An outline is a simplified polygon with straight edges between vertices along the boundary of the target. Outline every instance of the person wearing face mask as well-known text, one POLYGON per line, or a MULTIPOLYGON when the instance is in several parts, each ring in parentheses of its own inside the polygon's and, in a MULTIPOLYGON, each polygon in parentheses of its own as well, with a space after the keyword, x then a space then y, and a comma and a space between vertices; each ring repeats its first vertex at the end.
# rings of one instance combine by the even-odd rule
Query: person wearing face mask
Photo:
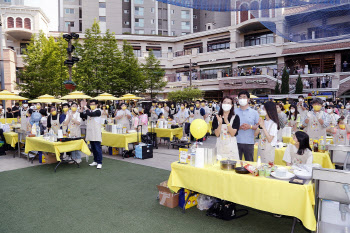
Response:
POLYGON ((90 100, 90 109, 86 106, 86 102, 81 102, 81 110, 80 116, 82 119, 86 119, 86 136, 85 140, 90 142, 91 148, 94 158, 94 162, 88 165, 91 166, 97 166, 97 170, 102 168, 102 158, 103 160, 102 153, 101 143, 102 139, 101 122, 101 112, 98 108, 97 110, 98 101, 96 100, 90 100))
POLYGON ((183 126, 184 123, 187 122, 188 118, 189 118, 189 114, 188 110, 186 110, 184 105, 183 102, 180 106, 180 112, 179 110, 176 116, 176 122, 181 126, 183 126))
POLYGON ((169 110, 169 114, 171 115, 175 115, 177 112, 177 110, 174 103, 171 103, 171 106, 169 110))
POLYGON ((16 102, 14 107, 12 108, 13 118, 18 118, 20 115, 20 111, 19 104, 20 103, 16 102))
POLYGON ((205 109, 200 106, 200 102, 201 101, 197 100, 195 105, 194 114, 194 119, 203 119, 204 121, 205 114, 206 116, 205 109))
POLYGON ((57 136, 58 131, 60 128, 60 124, 59 120, 60 118, 60 114, 57 113, 57 111, 56 107, 52 106, 50 110, 50 115, 48 117, 47 121, 47 125, 48 129, 52 129, 57 136))
POLYGON ((303 120, 304 120, 306 116, 308 111, 307 112, 308 107, 306 103, 304 101, 304 97, 303 95, 299 95, 298 97, 297 110, 300 115, 302 121, 303 120))
POLYGON ((32 109, 36 112, 39 112, 41 108, 42 108, 41 103, 36 103, 36 105, 34 105, 34 109, 32 109))
POLYGON ((33 110, 31 109, 29 109, 26 114, 26 118, 25 123, 26 123, 25 130, 27 132, 31 132, 32 128, 32 126, 30 122, 31 116, 33 114, 33 110))
POLYGON ((336 126, 339 118, 340 118, 339 115, 334 113, 334 105, 328 105, 326 108, 327 114, 329 125, 328 129, 327 127, 327 132, 331 132, 330 131, 331 128, 336 126))
POLYGON ((319 98, 317 98, 312 101, 312 105, 313 109, 307 113, 307 115, 302 124, 305 128, 304 131, 308 134, 311 139, 316 140, 320 139, 321 137, 326 138, 326 130, 329 125, 327 114, 325 112, 321 111, 323 101, 319 98))
POLYGON ((150 109, 151 116, 150 119, 151 122, 156 122, 158 118, 158 116, 155 111, 156 109, 156 101, 153 100, 152 103, 152 107, 150 109))
POLYGON ((0 118, 4 118, 4 112, 5 112, 3 108, 3 106, 4 105, 0 104, 0 118))
POLYGON ((60 115, 59 113, 59 121, 61 126, 60 129, 62 129, 63 134, 67 134, 69 121, 67 121, 67 116, 69 112, 69 107, 68 103, 64 103, 63 105, 62 103, 62 111, 60 115))
POLYGON ((157 125, 159 128, 159 124, 162 120, 164 126, 165 123, 166 125, 166 120, 163 113, 161 112, 158 117, 159 117, 157 121, 157 125))
POLYGON ((275 153, 275 147, 277 143, 277 136, 279 128, 279 122, 276 105, 273 101, 269 101, 264 104, 264 108, 266 109, 266 115, 265 120, 259 117, 259 128, 255 132, 255 138, 261 131, 261 136, 259 140, 258 149, 257 155, 261 157, 261 163, 274 163, 275 153))
POLYGON ((103 124, 107 121, 108 117, 108 110, 106 106, 106 104, 104 104, 102 105, 101 114, 102 124, 103 124))
POLYGON ((26 115, 29 109, 28 106, 28 102, 29 101, 25 100, 22 102, 22 106, 20 110, 20 118, 21 126, 21 130, 26 130, 27 126, 27 117, 26 115))
POLYGON ((337 126, 330 129, 330 131, 333 135, 333 143, 336 145, 349 145, 349 142, 348 133, 350 133, 350 128, 343 116, 339 118, 337 122, 337 126))
POLYGON ((167 104, 168 103, 164 103, 163 112, 166 119, 168 118, 170 109, 167 104))
POLYGON ((131 126, 133 130, 137 130, 137 128, 139 124, 140 121, 139 112, 137 108, 133 108, 131 112, 132 115, 131 126))
POLYGON ((292 132, 296 132, 300 123, 300 115, 298 114, 297 107, 296 105, 291 105, 290 110, 288 113, 288 126, 292 128, 292 132))
POLYGON ((201 103, 201 108, 203 108, 205 112, 205 115, 203 117, 207 124, 208 123, 209 123, 210 118, 208 117, 210 116, 209 111, 209 107, 207 105, 205 100, 202 100, 201 103))
POLYGON ((228 158, 229 159, 239 159, 239 155, 237 143, 236 136, 239 130, 240 124, 240 120, 239 116, 235 115, 233 103, 233 99, 228 96, 224 97, 218 114, 214 117, 212 125, 214 131, 217 138, 217 142, 216 143, 218 159, 228 158))
POLYGON ((126 127, 128 131, 129 129, 130 131, 130 120, 132 116, 131 117, 131 112, 127 109, 126 105, 123 103, 121 106, 121 110, 119 111, 118 112, 116 117, 117 123, 122 125, 122 127, 126 127))
POLYGON ((258 127, 259 116, 257 111, 249 107, 249 103, 250 95, 248 91, 244 90, 238 94, 238 99, 240 107, 235 110, 236 115, 239 116, 240 122, 240 126, 238 134, 236 137, 239 154, 240 159, 242 159, 243 154, 246 161, 254 161, 254 135, 255 131, 258 127))
POLYGON ((191 123, 193 122, 194 118, 194 106, 192 105, 189 106, 188 115, 189 115, 188 122, 191 123))
POLYGON ((39 124, 41 132, 41 135, 44 135, 44 132, 47 131, 47 113, 46 109, 41 109, 39 112, 41 115, 40 123, 39 124))
POLYGON ((302 164, 307 164, 312 165, 313 161, 313 155, 310 146, 309 136, 305 132, 299 131, 297 131, 293 137, 293 141, 292 139, 291 144, 288 144, 283 157, 283 161, 285 161, 287 166, 290 166, 302 164))
POLYGON ((162 104, 160 103, 159 102, 156 109, 155 110, 156 115, 157 113, 157 115, 159 119, 159 114, 162 113, 164 114, 164 110, 162 104))
POLYGON ((277 136, 277 140, 282 141, 282 131, 285 126, 288 122, 287 117, 283 110, 284 110, 283 106, 284 105, 280 103, 276 105, 277 115, 278 113, 279 124, 279 128, 277 136))

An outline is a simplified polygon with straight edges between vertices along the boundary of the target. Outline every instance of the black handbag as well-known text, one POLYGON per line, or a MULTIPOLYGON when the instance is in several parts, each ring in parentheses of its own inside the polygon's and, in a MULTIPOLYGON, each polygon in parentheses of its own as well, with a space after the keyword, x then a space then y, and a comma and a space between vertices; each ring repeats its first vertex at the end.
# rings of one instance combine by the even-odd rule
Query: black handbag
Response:
POLYGON ((209 216, 228 221, 234 219, 240 218, 245 216, 248 214, 248 210, 245 209, 237 210, 237 204, 227 201, 221 200, 213 205, 212 207, 208 209, 206 215, 209 216))

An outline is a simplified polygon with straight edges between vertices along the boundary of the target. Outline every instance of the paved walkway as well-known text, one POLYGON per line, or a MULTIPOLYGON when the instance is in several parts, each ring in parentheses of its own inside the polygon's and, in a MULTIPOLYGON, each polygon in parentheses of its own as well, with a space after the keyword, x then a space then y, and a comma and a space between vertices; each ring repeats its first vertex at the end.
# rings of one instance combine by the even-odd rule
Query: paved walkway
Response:
MULTIPOLYGON (((178 160, 178 149, 172 149, 172 147, 169 148, 161 143, 156 150, 155 148, 153 155, 153 158, 151 159, 142 160, 133 158, 128 158, 122 159, 121 155, 113 156, 109 155, 106 153, 103 154, 103 156, 109 158, 142 165, 153 167, 166 170, 171 170, 171 163, 178 160)), ((27 161, 27 158, 23 157, 20 158, 18 157, 13 158, 13 151, 7 151, 5 156, 0 156, 0 172, 5 171, 13 170, 27 167, 41 165, 37 159, 34 160, 33 164, 27 161)), ((216 139, 214 136, 210 136, 203 144, 204 145, 200 147, 211 148, 215 147, 216 139)), ((83 159, 83 163, 87 163, 84 157, 83 159)))

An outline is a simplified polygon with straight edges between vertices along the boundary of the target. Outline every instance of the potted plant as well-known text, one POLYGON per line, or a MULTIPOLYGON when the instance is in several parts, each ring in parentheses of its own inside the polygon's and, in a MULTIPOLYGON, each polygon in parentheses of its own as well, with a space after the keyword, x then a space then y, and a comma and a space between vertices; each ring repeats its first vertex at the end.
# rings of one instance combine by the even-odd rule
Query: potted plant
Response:
POLYGON ((76 88, 76 84, 72 81, 71 80, 67 80, 62 83, 64 84, 66 89, 70 90, 74 90, 76 88))

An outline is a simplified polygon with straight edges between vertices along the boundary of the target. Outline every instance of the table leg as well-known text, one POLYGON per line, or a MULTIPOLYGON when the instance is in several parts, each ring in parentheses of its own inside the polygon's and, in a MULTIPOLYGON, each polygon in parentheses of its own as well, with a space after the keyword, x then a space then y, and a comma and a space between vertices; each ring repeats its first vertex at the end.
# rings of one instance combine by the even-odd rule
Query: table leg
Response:
POLYGON ((21 135, 22 134, 18 133, 18 156, 21 157, 20 146, 21 139, 21 135))
POLYGON ((291 233, 294 233, 295 226, 297 221, 297 218, 294 217, 293 219, 292 230, 291 228, 291 233))

